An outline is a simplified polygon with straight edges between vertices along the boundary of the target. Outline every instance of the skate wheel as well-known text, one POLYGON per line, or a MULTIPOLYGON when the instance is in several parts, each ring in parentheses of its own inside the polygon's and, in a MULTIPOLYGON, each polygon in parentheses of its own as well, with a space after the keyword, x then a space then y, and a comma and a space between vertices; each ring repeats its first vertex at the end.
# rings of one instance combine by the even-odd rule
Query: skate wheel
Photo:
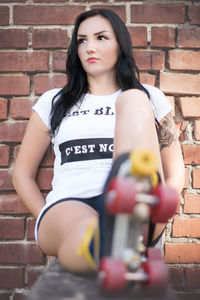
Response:
POLYGON ((152 247, 148 247, 150 248, 147 248, 147 258, 150 260, 162 260, 162 253, 160 249, 152 247))
POLYGON ((110 291, 120 291, 126 286, 126 282, 125 275, 127 271, 124 262, 118 259, 110 258, 104 258, 101 260, 100 267, 98 277, 99 284, 101 289, 103 290, 110 291))
POLYGON ((156 206, 152 207, 151 212, 152 222, 155 223, 165 223, 175 214, 178 202, 178 196, 175 190, 171 188, 167 187, 163 187, 162 185, 159 185, 151 191, 151 194, 158 197, 158 202, 156 206))
POLYGON ((157 169, 157 161, 155 156, 149 151, 148 151, 140 149, 135 151, 134 151, 130 154, 131 166, 131 173, 134 175, 141 177, 149 176, 154 175, 157 169))
POLYGON ((135 203, 136 187, 135 182, 134 184, 133 180, 127 178, 123 179, 113 178, 110 183, 107 190, 106 195, 106 207, 108 212, 112 215, 114 215, 118 213, 126 213, 131 214, 133 211, 135 203))
POLYGON ((148 278, 146 282, 144 284, 150 287, 164 288, 167 287, 168 283, 168 270, 166 266, 162 260, 154 259, 148 260, 150 261, 145 262, 142 267, 146 274, 147 274, 148 278))

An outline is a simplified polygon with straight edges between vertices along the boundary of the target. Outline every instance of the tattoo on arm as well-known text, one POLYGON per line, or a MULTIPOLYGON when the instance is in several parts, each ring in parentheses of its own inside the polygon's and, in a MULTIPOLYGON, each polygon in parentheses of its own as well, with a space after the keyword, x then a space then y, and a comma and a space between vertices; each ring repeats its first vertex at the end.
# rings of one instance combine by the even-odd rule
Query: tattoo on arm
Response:
POLYGON ((171 113, 169 113, 161 122, 158 126, 157 128, 158 138, 160 146, 160 150, 161 150, 166 147, 169 147, 173 142, 177 142, 178 140, 178 135, 171 113))

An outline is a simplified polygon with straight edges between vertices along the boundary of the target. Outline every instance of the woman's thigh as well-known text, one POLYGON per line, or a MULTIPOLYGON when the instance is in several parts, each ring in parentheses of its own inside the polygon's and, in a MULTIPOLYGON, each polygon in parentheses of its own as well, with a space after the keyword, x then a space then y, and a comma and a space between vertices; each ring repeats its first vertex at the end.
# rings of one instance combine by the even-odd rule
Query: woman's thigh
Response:
POLYGON ((55 205, 48 210, 44 215, 41 220, 38 231, 38 238, 40 247, 46 254, 50 255, 57 256, 58 250, 61 244, 68 236, 73 234, 74 228, 77 228, 78 224, 83 222, 84 220, 91 219, 98 216, 97 212, 91 207, 83 202, 77 201, 68 200, 68 201, 61 202, 55 205))

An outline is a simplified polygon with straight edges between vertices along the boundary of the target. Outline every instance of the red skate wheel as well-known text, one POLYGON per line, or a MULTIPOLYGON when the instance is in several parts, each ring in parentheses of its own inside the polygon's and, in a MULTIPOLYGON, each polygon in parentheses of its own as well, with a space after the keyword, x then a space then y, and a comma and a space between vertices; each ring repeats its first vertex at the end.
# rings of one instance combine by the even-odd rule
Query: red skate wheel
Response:
POLYGON ((153 259, 158 260, 162 260, 162 251, 160 249, 152 247, 148 247, 150 248, 147 248, 147 256, 148 260, 155 260, 153 259))
POLYGON ((126 282, 125 275, 127 271, 124 262, 118 259, 110 258, 104 258, 101 260, 98 277, 99 283, 101 289, 107 291, 121 291, 126 286, 126 282))
POLYGON ((133 211, 135 203, 136 187, 136 185, 133 180, 132 180, 128 178, 123 179, 113 178, 110 183, 107 190, 106 195, 106 207, 108 211, 111 215, 114 215, 118 213, 126 213, 131 214, 133 211))
POLYGON ((144 263, 143 263, 142 267, 145 272, 148 276, 148 278, 146 282, 144 284, 150 287, 155 287, 163 289, 167 287, 169 278, 168 274, 168 270, 167 267, 162 260, 161 260, 152 259, 148 261, 144 263))
POLYGON ((165 223, 175 214, 178 202, 178 196, 175 190, 169 187, 164 187, 161 185, 159 185, 151 191, 151 194, 158 197, 158 202, 156 206, 152 207, 151 212, 152 222, 155 223, 165 223))

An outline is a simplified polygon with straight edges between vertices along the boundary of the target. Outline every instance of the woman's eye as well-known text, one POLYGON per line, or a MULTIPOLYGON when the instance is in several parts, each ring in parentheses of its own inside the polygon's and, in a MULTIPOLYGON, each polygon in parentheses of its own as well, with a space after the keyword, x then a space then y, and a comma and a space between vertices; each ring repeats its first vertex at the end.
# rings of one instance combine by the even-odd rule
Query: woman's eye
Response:
POLYGON ((78 44, 82 44, 85 43, 86 40, 82 38, 77 40, 78 44))
POLYGON ((103 35, 100 35, 99 34, 98 39, 101 40, 107 39, 108 38, 103 35))

